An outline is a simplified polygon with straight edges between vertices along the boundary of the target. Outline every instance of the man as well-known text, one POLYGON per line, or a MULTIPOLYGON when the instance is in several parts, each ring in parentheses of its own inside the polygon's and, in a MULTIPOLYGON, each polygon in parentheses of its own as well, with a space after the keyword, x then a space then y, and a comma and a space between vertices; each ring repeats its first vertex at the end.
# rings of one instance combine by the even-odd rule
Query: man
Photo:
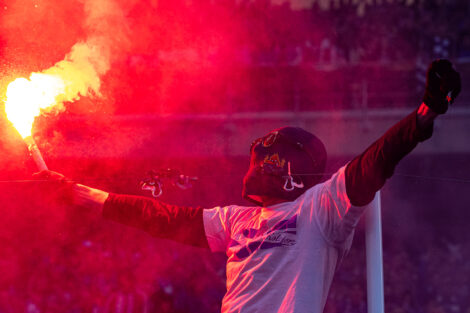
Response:
MULTIPOLYGON (((207 209, 174 206, 143 197, 113 194, 78 184, 71 184, 74 203, 94 208, 106 218, 145 230, 153 235, 217 251, 225 251, 227 255, 227 289, 222 305, 222 312, 322 312, 336 267, 351 245, 355 227, 366 205, 373 199, 375 194, 392 174, 399 161, 416 147, 418 143, 432 137, 433 121, 439 114, 445 113, 460 91, 460 76, 448 60, 436 60, 428 68, 426 88, 422 103, 419 108, 395 125, 360 155, 339 170, 323 183, 319 183, 326 164, 326 152, 321 140, 301 128, 286 127, 275 130, 263 137, 254 141, 252 145, 250 166, 244 180, 243 196, 257 205, 249 207, 230 206, 207 209)), ((56 179, 64 179, 60 174, 45 172, 39 176, 52 176, 56 179)))

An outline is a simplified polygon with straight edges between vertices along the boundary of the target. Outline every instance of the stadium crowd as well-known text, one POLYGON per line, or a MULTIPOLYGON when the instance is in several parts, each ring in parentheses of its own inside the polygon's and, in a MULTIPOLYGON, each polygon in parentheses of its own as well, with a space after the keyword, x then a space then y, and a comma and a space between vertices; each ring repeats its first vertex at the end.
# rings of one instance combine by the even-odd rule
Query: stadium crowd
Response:
MULTIPOLYGON (((129 83, 139 81, 139 88, 126 94, 120 90, 122 106, 118 111, 124 113, 135 113, 136 108, 129 108, 126 104, 137 99, 146 110, 171 113, 227 112, 296 111, 405 107, 416 101, 422 93, 427 65, 434 58, 451 58, 462 72, 469 72, 470 50, 470 23, 466 17, 470 9, 467 1, 453 1, 445 4, 438 1, 415 1, 409 5, 401 1, 389 1, 368 6, 360 16, 357 11, 357 5, 350 3, 324 10, 315 5, 309 9, 293 10, 287 1, 283 5, 272 4, 268 1, 229 1, 224 3, 212 2, 203 9, 214 23, 224 24, 227 17, 219 12, 231 11, 230 19, 237 22, 236 35, 221 47, 216 43, 201 50, 200 45, 177 47, 165 44, 157 44, 141 54, 132 54, 123 64, 129 83), (199 71, 202 66, 204 74, 210 72, 215 79, 207 80, 207 75, 191 76, 192 71, 199 71), (201 94, 199 90, 206 90, 211 95, 201 94), (169 96, 173 100, 167 104, 169 96)), ((190 7, 197 4, 188 1, 190 7)))

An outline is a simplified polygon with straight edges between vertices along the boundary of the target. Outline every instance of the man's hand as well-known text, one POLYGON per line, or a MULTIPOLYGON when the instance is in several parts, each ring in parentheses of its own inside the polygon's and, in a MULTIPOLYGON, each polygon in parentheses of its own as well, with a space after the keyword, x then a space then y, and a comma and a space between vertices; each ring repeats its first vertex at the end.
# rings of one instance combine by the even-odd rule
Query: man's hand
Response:
POLYGON ((460 74, 454 69, 453 65, 449 60, 443 59, 439 59, 432 62, 428 68, 426 79, 426 86, 423 101, 431 110, 438 114, 444 114, 448 109, 448 105, 453 103, 453 102, 461 91, 461 83, 460 74))
POLYGON ((44 193, 55 195, 57 201, 70 205, 86 207, 94 210, 100 212, 109 194, 107 192, 89 187, 84 185, 78 184, 59 173, 46 170, 48 171, 42 171, 33 175, 34 178, 42 183, 41 187, 44 193))
POLYGON ((74 203, 73 189, 75 184, 72 180, 68 179, 63 175, 59 173, 47 170, 46 170, 33 174, 33 179, 37 180, 37 186, 41 193, 47 198, 56 202, 63 204, 70 205, 74 203))

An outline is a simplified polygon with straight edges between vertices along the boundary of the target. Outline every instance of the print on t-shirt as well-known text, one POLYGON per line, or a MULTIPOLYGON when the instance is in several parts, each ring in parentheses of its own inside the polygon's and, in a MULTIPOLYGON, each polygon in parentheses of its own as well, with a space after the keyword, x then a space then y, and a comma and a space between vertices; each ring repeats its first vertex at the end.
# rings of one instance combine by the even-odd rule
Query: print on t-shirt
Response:
POLYGON ((287 220, 283 220, 278 223, 269 229, 264 228, 265 223, 262 223, 260 229, 244 229, 242 232, 245 241, 249 242, 242 247, 242 243, 238 242, 232 238, 229 245, 230 248, 238 246, 241 246, 239 250, 234 254, 238 260, 243 260, 258 249, 270 249, 275 247, 290 246, 296 244, 295 236, 297 233, 296 229, 297 219, 297 215, 295 215, 287 220))

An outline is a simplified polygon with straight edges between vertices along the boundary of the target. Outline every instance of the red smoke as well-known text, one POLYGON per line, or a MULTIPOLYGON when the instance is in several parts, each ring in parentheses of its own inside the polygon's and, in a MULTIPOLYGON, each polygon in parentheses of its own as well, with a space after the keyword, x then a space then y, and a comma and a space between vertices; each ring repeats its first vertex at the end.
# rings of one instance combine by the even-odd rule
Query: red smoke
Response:
MULTIPOLYGON (((334 104, 351 100, 322 97, 322 91, 335 91, 348 80, 359 79, 356 71, 349 78, 341 72, 327 69, 320 77, 313 69, 319 51, 305 51, 300 65, 296 48, 304 44, 305 37, 315 47, 325 35, 335 36, 329 17, 288 10, 285 6, 271 6, 267 1, 193 1, 119 0, 113 15, 97 24, 86 24, 90 14, 87 4, 99 4, 104 1, 6 0, 0 9, 0 35, 1 43, 0 94, 12 79, 51 67, 66 56, 75 44, 98 36, 109 54, 97 55, 109 61, 110 69, 101 74, 101 96, 85 97, 66 105, 67 110, 57 116, 41 116, 36 123, 36 136, 50 168, 91 186, 122 193, 141 193, 138 183, 147 170, 174 166, 186 174, 201 177, 200 183, 186 193, 169 189, 162 199, 178 204, 210 206, 238 201, 247 158, 235 157, 224 159, 221 141, 236 140, 240 134, 233 133, 225 120, 210 121, 212 128, 190 124, 182 134, 171 133, 170 120, 160 125, 157 119, 144 119, 159 114, 258 112, 286 110, 296 104, 295 92, 300 91, 305 98, 296 107, 301 110, 332 109, 334 104), (180 145, 179 138, 197 138, 207 149, 205 156, 189 158, 195 147, 180 145), (126 123, 127 115, 140 115, 139 130, 126 123), (120 123, 115 123, 115 116, 124 116, 120 123)), ((203 252, 155 239, 121 226, 84 216, 83 212, 52 200, 37 183, 27 182, 35 170, 22 141, 2 115, 0 121, 0 189, 0 261, 0 288, 8 300, 0 299, 0 311, 9 304, 16 313, 31 303, 48 312, 63 312, 64 307, 91 312, 94 306, 103 307, 120 292, 145 292, 154 296, 161 304, 176 294, 187 294, 189 298, 206 300, 200 312, 217 311, 223 284, 223 266, 213 266, 203 252)))

